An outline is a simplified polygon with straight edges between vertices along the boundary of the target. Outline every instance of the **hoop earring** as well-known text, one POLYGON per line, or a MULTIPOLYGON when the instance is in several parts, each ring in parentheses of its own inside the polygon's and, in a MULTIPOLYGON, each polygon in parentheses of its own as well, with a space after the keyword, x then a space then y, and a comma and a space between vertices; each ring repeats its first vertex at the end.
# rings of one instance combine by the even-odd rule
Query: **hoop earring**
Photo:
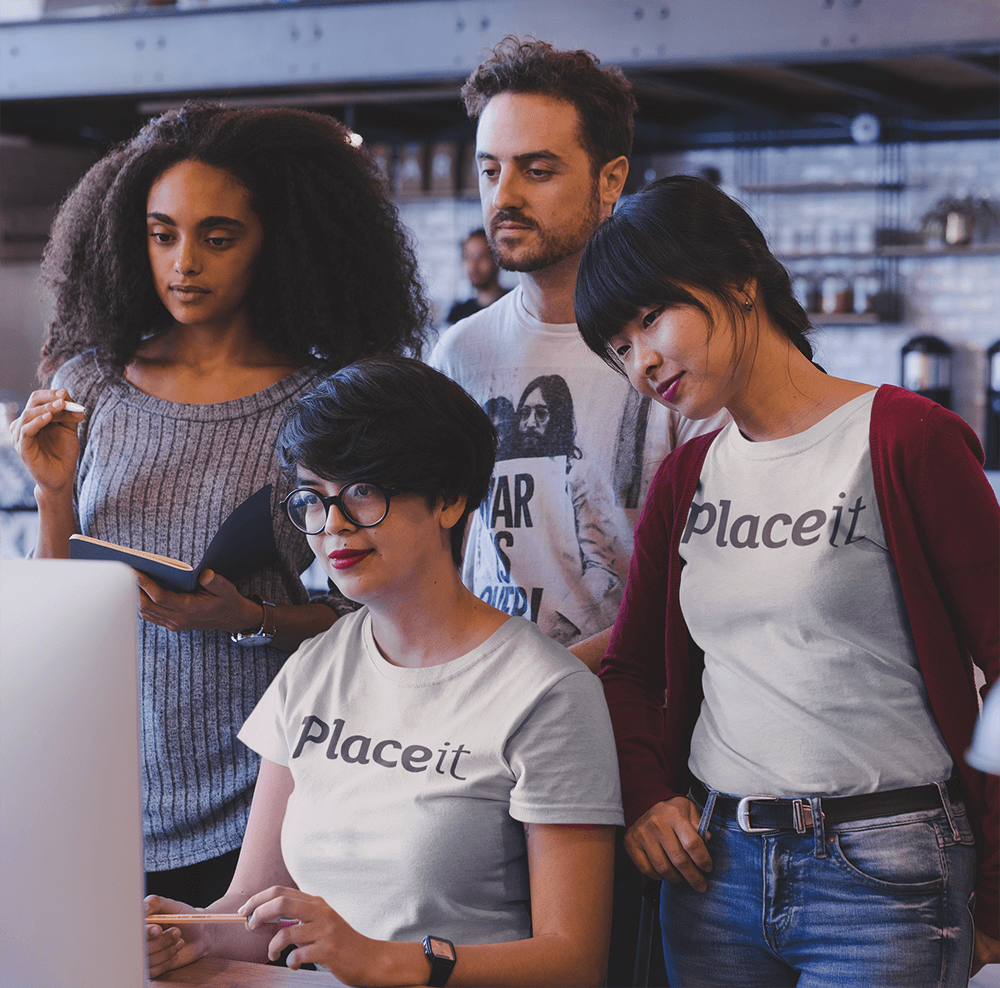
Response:
POLYGON ((753 307, 753 302, 747 297, 744 301, 743 305, 746 311, 748 312, 752 311, 753 307))

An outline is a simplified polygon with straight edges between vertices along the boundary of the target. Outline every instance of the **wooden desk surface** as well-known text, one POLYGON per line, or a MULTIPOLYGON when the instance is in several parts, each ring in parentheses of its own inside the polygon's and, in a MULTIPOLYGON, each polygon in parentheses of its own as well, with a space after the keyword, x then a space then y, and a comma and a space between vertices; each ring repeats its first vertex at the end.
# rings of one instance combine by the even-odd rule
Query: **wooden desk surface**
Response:
POLYGON ((192 964, 163 975, 159 978, 148 982, 149 988, 164 985, 178 985, 190 988, 272 988, 334 988, 343 984, 329 972, 293 971, 288 968, 223 959, 205 958, 192 964))

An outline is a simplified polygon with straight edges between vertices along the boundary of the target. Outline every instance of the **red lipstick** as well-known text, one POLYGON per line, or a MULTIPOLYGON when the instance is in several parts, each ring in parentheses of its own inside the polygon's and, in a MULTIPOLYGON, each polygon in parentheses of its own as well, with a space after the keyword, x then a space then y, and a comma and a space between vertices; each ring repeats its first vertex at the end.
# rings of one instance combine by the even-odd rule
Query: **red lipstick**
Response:
POLYGON ((672 403, 676 397, 680 381, 684 375, 684 371, 680 373, 657 387, 656 390, 663 402, 672 403))
POLYGON ((338 570, 345 570, 352 567, 369 555, 372 550, 336 550, 328 554, 334 568, 338 570))

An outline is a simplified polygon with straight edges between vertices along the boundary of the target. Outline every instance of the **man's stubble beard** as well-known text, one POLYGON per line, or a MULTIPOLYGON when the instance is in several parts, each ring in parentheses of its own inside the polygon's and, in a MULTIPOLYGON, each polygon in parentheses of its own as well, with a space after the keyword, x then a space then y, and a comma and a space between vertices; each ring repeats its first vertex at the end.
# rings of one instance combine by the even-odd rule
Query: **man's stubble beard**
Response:
POLYGON ((534 227, 536 234, 536 244, 531 248, 516 247, 511 249, 496 240, 491 229, 487 229, 487 238, 489 246, 499 267, 504 270, 521 273, 529 273, 545 269, 582 252, 587 241, 600 222, 599 191, 597 182, 593 183, 589 200, 589 209, 572 230, 557 235, 534 227))

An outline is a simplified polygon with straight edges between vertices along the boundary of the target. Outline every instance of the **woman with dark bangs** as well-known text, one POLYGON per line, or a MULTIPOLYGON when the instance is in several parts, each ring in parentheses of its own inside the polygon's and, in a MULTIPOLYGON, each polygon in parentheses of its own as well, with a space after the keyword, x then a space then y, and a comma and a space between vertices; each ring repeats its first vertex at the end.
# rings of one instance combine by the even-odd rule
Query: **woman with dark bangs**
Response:
MULTIPOLYGON (((52 384, 33 393, 11 434, 36 483, 40 525, 36 557, 67 557, 73 532, 196 563, 233 507, 279 476, 273 443, 286 410, 327 373, 373 352, 420 352, 427 316, 414 256, 372 160, 333 117, 287 109, 235 110, 191 102, 152 121, 95 165, 72 191, 57 216, 42 268, 57 303, 39 372, 52 384)), ((308 548, 283 514, 275 489, 271 509, 278 558, 235 584, 206 569, 194 594, 175 594, 139 575, 145 853, 148 889, 204 905, 228 886, 245 827, 259 761, 236 741, 235 733, 291 650, 335 621, 332 598, 311 602, 299 576, 311 560, 308 548)))
POLYGON ((788 276, 745 211, 708 182, 677 176, 656 181, 629 198, 592 237, 585 250, 576 289, 577 323, 587 344, 640 392, 697 420, 727 408, 734 422, 671 453, 654 479, 639 523, 625 597, 600 671, 617 737, 629 853, 644 876, 663 880, 660 919, 671 986, 964 986, 971 970, 998 959, 998 784, 964 762, 979 708, 975 666, 991 685, 998 675, 998 511, 976 435, 960 417, 911 392, 833 378, 813 363, 808 318, 793 296, 788 276))

